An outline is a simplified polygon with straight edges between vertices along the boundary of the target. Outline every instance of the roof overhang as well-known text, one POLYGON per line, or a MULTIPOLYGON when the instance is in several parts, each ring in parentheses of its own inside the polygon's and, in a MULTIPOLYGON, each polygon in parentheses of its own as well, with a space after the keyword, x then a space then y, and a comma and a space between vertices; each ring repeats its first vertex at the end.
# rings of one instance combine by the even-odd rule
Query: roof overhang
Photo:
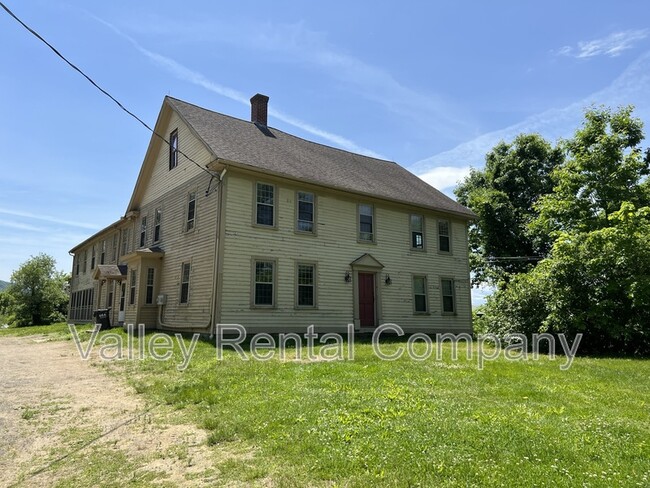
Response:
POLYGON ((111 224, 97 232, 85 240, 74 247, 68 252, 73 255, 77 250, 81 248, 105 234, 106 234, 113 230, 118 229, 123 222, 127 220, 124 216, 117 221, 111 224))
POLYGON ((217 158, 207 164, 207 168, 214 171, 221 171, 229 167, 241 170, 241 171, 267 175, 300 183, 305 183, 327 189, 354 195, 358 195, 388 202, 396 203, 412 207, 425 209, 459 218, 468 221, 475 220, 478 216, 468 208, 466 212, 457 212, 431 205, 432 206, 421 205, 404 200, 388 198, 384 196, 369 193, 365 193, 338 186, 329 186, 317 181, 308 179, 299 179, 293 176, 284 173, 266 170, 247 164, 221 158, 217 158))
POLYGON ((132 261, 139 258, 152 259, 161 259, 164 257, 165 253, 161 248, 157 247, 153 247, 149 248, 144 248, 138 249, 123 257, 122 259, 127 262, 132 261))
POLYGON ((93 279, 98 280, 121 280, 126 279, 127 275, 127 265, 122 265, 110 264, 108 265, 98 265, 95 270, 93 274, 93 279))

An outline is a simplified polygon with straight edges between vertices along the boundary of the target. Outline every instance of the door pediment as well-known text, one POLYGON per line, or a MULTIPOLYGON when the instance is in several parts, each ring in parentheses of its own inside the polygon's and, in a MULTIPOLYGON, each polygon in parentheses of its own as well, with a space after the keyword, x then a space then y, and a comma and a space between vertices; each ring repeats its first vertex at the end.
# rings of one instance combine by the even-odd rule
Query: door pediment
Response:
POLYGON ((353 268, 360 268, 358 267, 366 268, 375 269, 379 270, 384 268, 383 264, 382 264, 369 253, 366 253, 361 256, 349 264, 353 268))

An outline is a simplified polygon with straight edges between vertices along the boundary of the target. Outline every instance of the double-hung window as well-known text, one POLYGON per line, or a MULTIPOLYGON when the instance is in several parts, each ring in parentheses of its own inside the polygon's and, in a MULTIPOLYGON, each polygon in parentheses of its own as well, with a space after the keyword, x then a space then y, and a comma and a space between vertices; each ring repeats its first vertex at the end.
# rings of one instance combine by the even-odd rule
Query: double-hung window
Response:
POLYGON ((273 227, 275 224, 275 186, 271 184, 261 183, 256 183, 256 213, 255 222, 257 225, 273 227))
POLYGON ((456 311, 455 299, 454 280, 449 278, 442 278, 441 281, 442 310, 443 313, 448 314, 454 314, 456 311))
POLYGON ((438 228, 439 250, 441 252, 447 252, 447 253, 451 251, 451 246, 450 225, 449 221, 445 220, 438 220, 438 228))
POLYGON ((300 232, 307 232, 312 233, 314 232, 315 210, 315 198, 314 193, 298 191, 297 194, 297 215, 296 230, 300 232))
POLYGON ((358 204, 359 234, 359 241, 374 242, 375 240, 374 225, 375 227, 374 218, 374 209, 372 205, 366 204, 358 204))
POLYGON ((412 249, 420 250, 424 250, 424 217, 421 215, 410 215, 410 222, 411 244, 412 249))
POLYGON ((260 307, 273 307, 275 304, 275 261, 271 260, 255 260, 253 274, 254 272, 254 305, 260 307))
POLYGON ((414 307, 414 311, 417 313, 424 313, 428 312, 427 284, 426 276, 413 276, 413 285, 414 307))
POLYGON ((140 247, 144 247, 146 243, 147 227, 147 216, 143 216, 141 219, 140 236, 139 248, 140 247))
POLYGON ((155 268, 148 268, 147 270, 146 291, 145 304, 153 304, 154 284, 155 272, 155 268))
POLYGON ((160 240, 161 236, 161 230, 162 210, 158 207, 156 210, 155 208, 154 225, 154 235, 153 242, 157 244, 160 240))
POLYGON ((136 287, 136 282, 137 278, 136 271, 138 270, 133 269, 130 273, 130 282, 129 303, 130 305, 134 305, 135 303, 136 287))
POLYGON ((180 303, 185 304, 189 302, 190 281, 191 263, 183 263, 182 265, 181 274, 180 303))
POLYGON ((178 139, 178 129, 171 132, 169 139, 169 170, 175 169, 178 165, 178 156, 179 152, 178 139))
POLYGON ((296 292, 297 298, 297 306, 299 307, 312 308, 316 306, 316 268, 315 264, 303 263, 297 263, 297 288, 296 292))
POLYGON ((196 192, 192 192, 188 194, 187 211, 185 229, 186 231, 190 231, 194 229, 195 225, 196 201, 196 192))

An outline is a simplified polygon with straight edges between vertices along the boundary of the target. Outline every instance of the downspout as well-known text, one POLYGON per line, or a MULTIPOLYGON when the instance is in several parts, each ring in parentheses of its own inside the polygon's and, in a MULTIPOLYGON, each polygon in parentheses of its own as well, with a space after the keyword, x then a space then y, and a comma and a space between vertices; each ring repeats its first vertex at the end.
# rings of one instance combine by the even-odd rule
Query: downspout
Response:
MULTIPOLYGON (((216 230, 215 233, 214 260, 212 287, 210 306, 210 316, 206 325, 201 325, 196 327, 192 327, 192 329, 210 329, 211 339, 214 332, 215 326, 214 321, 216 305, 217 277, 217 266, 219 250, 219 234, 221 215, 221 210, 223 202, 223 190, 222 183, 227 170, 225 168, 219 176, 218 187, 218 205, 217 214, 219 217, 219 222, 215 223, 216 230)), ((165 305, 159 305, 159 309, 158 324, 164 329, 179 330, 179 328, 165 323, 163 317, 165 305)))

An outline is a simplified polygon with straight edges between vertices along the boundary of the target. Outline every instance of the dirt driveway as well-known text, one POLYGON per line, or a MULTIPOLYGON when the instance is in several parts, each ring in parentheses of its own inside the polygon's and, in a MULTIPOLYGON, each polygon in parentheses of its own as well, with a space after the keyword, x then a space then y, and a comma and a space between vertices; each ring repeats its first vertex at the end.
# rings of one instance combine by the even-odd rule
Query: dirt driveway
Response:
POLYGON ((212 486, 218 484, 218 471, 214 466, 216 452, 205 444, 205 432, 190 425, 169 422, 170 413, 162 411, 163 407, 149 408, 126 384, 104 372, 94 360, 82 362, 72 341, 48 341, 45 336, 0 337, 0 486, 121 486, 128 483, 138 486, 212 486))

